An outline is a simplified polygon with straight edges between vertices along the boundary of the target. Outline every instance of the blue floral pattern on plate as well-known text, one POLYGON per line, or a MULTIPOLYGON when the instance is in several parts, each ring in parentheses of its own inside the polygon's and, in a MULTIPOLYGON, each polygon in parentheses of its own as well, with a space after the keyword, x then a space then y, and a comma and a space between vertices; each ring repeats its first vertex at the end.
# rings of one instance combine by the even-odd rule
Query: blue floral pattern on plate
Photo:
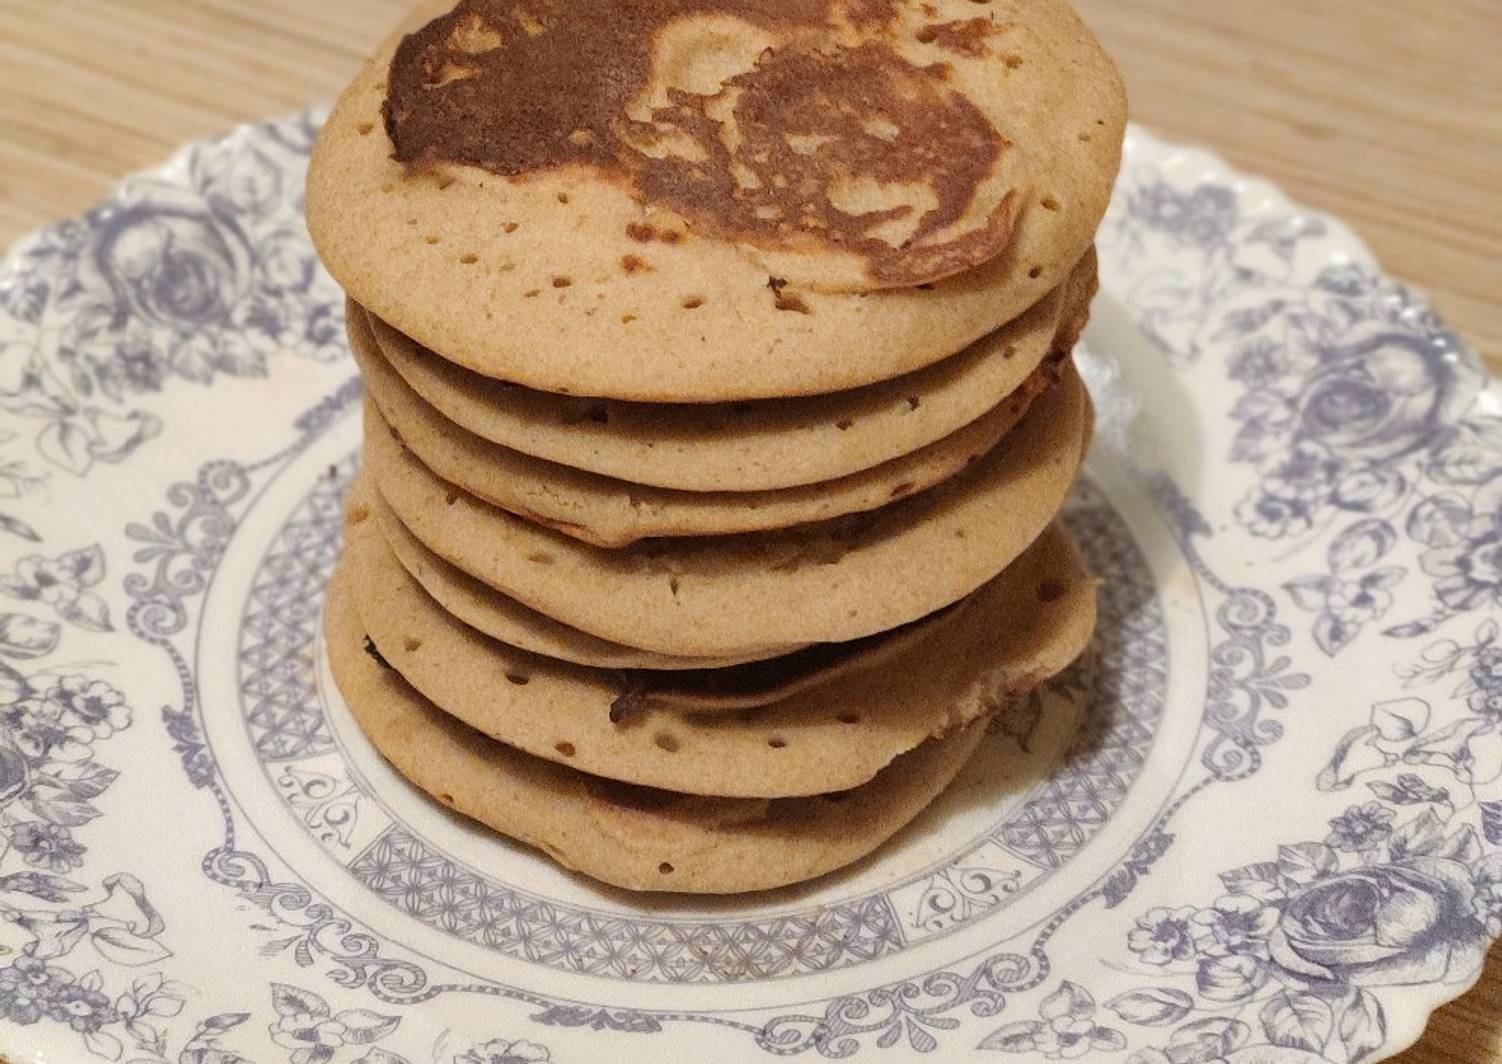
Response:
POLYGON ((512 1064, 627 1057, 1120 1060, 1133 1064, 1349 1064, 1390 1056, 1417 1037, 1430 1009, 1462 992, 1502 927, 1502 409, 1476 361, 1418 297, 1383 277, 1353 235, 1208 157, 1132 132, 1121 186, 1100 240, 1104 288, 1081 360, 1102 411, 1098 446, 1069 518, 1104 577, 1107 628, 1082 666, 1000 719, 966 788, 870 865, 797 893, 700 906, 604 893, 436 810, 393 778, 352 727, 317 657, 318 601, 338 544, 338 506, 357 441, 359 385, 343 349, 340 293, 317 267, 301 219, 301 176, 319 115, 241 129, 128 181, 102 208, 23 242, 0 268, 0 654, 0 1036, 17 1062, 59 1057, 184 1064, 512 1064))

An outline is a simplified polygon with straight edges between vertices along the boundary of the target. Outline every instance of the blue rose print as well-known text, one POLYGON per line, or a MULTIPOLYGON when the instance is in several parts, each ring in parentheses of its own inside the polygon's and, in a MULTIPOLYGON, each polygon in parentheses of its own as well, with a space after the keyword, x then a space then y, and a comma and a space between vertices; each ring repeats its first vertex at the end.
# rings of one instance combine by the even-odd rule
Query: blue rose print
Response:
POLYGON ((148 325, 157 325, 178 333, 207 329, 227 324, 250 284, 253 253, 249 240, 231 218, 186 206, 172 209, 159 201, 124 209, 113 215, 94 251, 94 263, 106 283, 114 290, 120 308, 148 325))
POLYGON ((1304 216, 1258 220, 1244 217, 1236 197, 1209 184, 1186 190, 1157 181, 1134 188, 1121 212, 1120 267, 1131 271, 1134 257, 1149 241, 1187 267, 1143 276, 1130 297, 1144 333, 1174 358, 1194 360, 1213 348, 1241 393, 1228 413, 1239 426, 1230 461, 1257 467, 1257 482, 1234 506, 1237 523, 1257 538, 1303 545, 1340 523, 1362 518, 1381 520, 1424 550, 1417 563, 1310 575, 1289 588, 1300 608, 1315 614, 1312 633, 1326 654, 1338 655, 1368 626, 1384 622, 1383 634, 1399 639, 1427 635, 1455 613, 1502 607, 1502 531, 1497 518, 1498 491, 1483 484, 1502 475, 1502 433, 1478 400, 1486 379, 1452 334, 1413 295, 1355 263, 1322 266, 1310 286, 1295 270, 1303 243, 1325 235, 1321 220, 1304 216), (1396 601, 1393 591, 1418 573, 1431 580, 1436 606, 1429 615, 1386 620, 1396 601))
POLYGON ((57 469, 84 477, 99 463, 122 463, 161 432, 161 420, 140 401, 160 394, 175 380, 208 384, 220 376, 264 376, 272 358, 288 355, 332 362, 348 356, 343 336, 343 305, 332 282, 322 273, 301 221, 301 180, 294 176, 307 151, 297 138, 267 138, 262 145, 233 160, 230 147, 212 146, 193 156, 190 183, 143 180, 83 221, 52 228, 20 253, 16 270, 28 280, 0 293, 0 317, 10 326, 0 347, 0 406, 20 424, 35 423, 35 434, 14 439, 31 445, 32 452, 0 463, 0 477, 33 490, 57 469), (33 455, 46 463, 39 471, 30 464, 33 455))
MULTIPOLYGON (((1316 781, 1320 793, 1340 793, 1360 786, 1372 796, 1333 813, 1324 840, 1291 843, 1264 860, 1221 874, 1228 894, 1208 906, 1150 909, 1127 931, 1124 946, 1143 975, 1161 981, 1112 998, 1107 1006, 1128 1023, 1145 1027, 1177 1027, 1165 1043, 1140 1050, 1128 1059, 1134 1064, 1306 1059, 1311 1064, 1359 1062, 1385 1043, 1387 1018, 1375 990, 1464 980, 1476 971, 1487 945, 1502 929, 1502 800, 1483 788, 1502 784, 1502 721, 1490 713, 1490 691, 1502 684, 1502 625, 1486 620, 1467 642, 1444 639, 1426 648, 1416 664, 1396 670, 1406 686, 1443 684, 1450 700, 1441 709, 1421 698, 1395 699, 1373 705, 1369 723, 1347 734, 1316 781), (1228 1010, 1215 1019, 1184 1024, 1199 1001, 1228 1010), (1170 978, 1184 978, 1191 991, 1161 984, 1170 978)), ((1382 544, 1365 534, 1352 540, 1361 557, 1383 553, 1382 544)))
POLYGON ((1474 890, 1471 873, 1461 862, 1439 858, 1411 858, 1400 864, 1382 864, 1331 875, 1288 896, 1280 922, 1267 941, 1272 962, 1285 971, 1314 979, 1358 986, 1402 985, 1442 978, 1449 970, 1452 954, 1476 938, 1470 917, 1474 890))

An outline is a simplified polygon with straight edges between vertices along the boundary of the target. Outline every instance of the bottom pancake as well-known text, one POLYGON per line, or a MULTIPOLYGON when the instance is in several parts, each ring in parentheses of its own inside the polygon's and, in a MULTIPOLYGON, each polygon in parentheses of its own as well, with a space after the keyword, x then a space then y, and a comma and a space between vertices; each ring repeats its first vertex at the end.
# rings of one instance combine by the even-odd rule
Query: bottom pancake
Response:
POLYGON ((984 734, 984 721, 922 745, 894 761, 868 783, 846 792, 806 798, 769 800, 691 797, 612 782, 536 758, 490 739, 436 708, 366 649, 367 634, 352 601, 349 571, 341 566, 329 588, 325 619, 326 645, 334 678, 360 728, 388 761, 417 786, 463 814, 546 853, 564 867, 629 890, 727 894, 770 889, 812 879, 852 863, 877 849, 926 808, 954 779, 977 748, 984 734))

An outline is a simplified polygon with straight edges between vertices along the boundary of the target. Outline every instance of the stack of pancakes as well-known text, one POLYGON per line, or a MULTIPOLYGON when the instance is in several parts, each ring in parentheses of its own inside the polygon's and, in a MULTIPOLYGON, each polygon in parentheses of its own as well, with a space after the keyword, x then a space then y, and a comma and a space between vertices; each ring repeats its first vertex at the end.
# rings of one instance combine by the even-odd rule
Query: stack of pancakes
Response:
POLYGON ((468 0, 425 8, 367 66, 339 103, 319 141, 308 183, 309 224, 325 264, 349 294, 349 340, 367 383, 365 468, 348 504, 347 549, 329 592, 326 625, 330 666, 360 726, 394 767, 439 800, 596 878, 631 889, 735 893, 811 879, 870 853, 939 796, 978 747, 990 718, 1078 657, 1095 625, 1094 586, 1056 520, 1089 441, 1090 401, 1069 359, 1097 285, 1092 245, 1118 164, 1126 109, 1114 68, 1063 0, 468 0))

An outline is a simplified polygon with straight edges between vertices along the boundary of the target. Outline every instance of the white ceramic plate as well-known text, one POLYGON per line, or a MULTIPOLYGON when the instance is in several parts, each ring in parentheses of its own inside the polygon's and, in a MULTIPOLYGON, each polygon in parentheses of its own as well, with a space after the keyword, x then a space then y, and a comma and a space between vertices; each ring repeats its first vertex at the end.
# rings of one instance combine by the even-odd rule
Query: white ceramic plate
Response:
POLYGON ((1417 1039, 1430 1010, 1465 990, 1502 923, 1502 420, 1477 362, 1413 294, 1382 276, 1351 233, 1212 159, 1133 131, 1119 193, 1101 237, 1104 285, 1083 360, 1102 412, 1098 445, 1067 518, 1105 583, 1096 654, 1000 724, 956 792, 874 860, 811 887, 752 900, 684 901, 605 891, 448 814, 393 776, 352 725, 319 657, 319 599, 339 548, 339 501, 357 456, 359 386, 343 343, 340 294, 316 266, 301 220, 302 172, 317 119, 307 116, 243 129, 131 180, 101 209, 25 241, 0 273, 0 1043, 16 1062, 99 1059, 184 1064, 506 1064, 773 1059, 1118 1060, 1139 1064, 1343 1064, 1386 1057, 1417 1039))

